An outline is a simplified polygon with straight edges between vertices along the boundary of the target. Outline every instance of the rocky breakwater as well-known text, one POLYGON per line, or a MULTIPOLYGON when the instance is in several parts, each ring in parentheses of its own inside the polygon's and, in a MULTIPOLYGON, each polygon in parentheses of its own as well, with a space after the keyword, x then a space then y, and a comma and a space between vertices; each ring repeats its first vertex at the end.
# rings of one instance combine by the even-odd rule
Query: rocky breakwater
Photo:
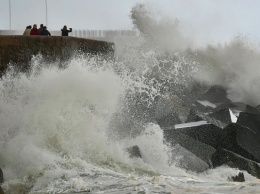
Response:
MULTIPOLYGON (((225 88, 217 85, 213 86, 204 86, 195 82, 190 88, 182 87, 183 90, 173 91, 162 95, 157 101, 154 109, 155 121, 163 131, 165 143, 172 149, 172 161, 169 161, 169 165, 176 164, 180 167, 190 171, 201 172, 224 165, 244 171, 260 179, 260 105, 256 107, 251 106, 242 102, 233 102, 227 96, 227 92, 225 88)), ((142 158, 143 150, 136 146, 132 146, 127 151, 130 157, 142 158)), ((244 175, 241 171, 236 177, 227 177, 228 180, 235 181, 245 181, 244 175)))
MULTIPOLYGON (((165 140, 174 147, 173 152, 176 152, 176 148, 180 149, 184 156, 183 160, 181 163, 182 167, 195 171, 201 172, 210 168, 214 168, 223 165, 227 165, 231 167, 246 171, 250 174, 258 178, 260 178, 260 120, 260 116, 259 107, 253 107, 247 104, 240 102, 233 102, 227 98, 227 93, 224 87, 218 86, 212 86, 208 91, 199 97, 192 104, 184 103, 181 106, 189 110, 189 112, 184 122, 181 122, 181 119, 175 119, 181 117, 181 115, 173 109, 172 113, 167 114, 171 116, 174 112, 175 117, 169 119, 172 121, 170 125, 166 122, 159 122, 159 124, 164 131, 165 140)), ((164 115, 159 121, 169 120, 168 115, 164 115)), ((171 99, 169 101, 165 101, 165 106, 170 105, 171 99)))
POLYGON ((107 57, 114 57, 114 44, 109 42, 93 40, 86 39, 73 37, 51 36, 52 37, 46 36, 0 36, 0 72, 1 76, 5 73, 9 66, 14 66, 19 71, 24 71, 28 70, 30 62, 33 56, 39 54, 43 56, 46 61, 57 61, 63 62, 70 59, 76 52, 79 53, 95 55, 101 55, 107 57))

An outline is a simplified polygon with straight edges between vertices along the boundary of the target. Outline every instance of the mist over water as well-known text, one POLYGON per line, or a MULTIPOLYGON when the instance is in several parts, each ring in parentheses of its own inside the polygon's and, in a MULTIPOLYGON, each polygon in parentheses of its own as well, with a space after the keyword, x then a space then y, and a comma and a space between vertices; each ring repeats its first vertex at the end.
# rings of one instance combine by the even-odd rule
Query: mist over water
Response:
POLYGON ((132 10, 133 24, 148 41, 143 44, 149 48, 156 49, 163 52, 176 53, 180 54, 186 60, 190 60, 188 63, 193 67, 199 70, 191 76, 199 81, 209 85, 220 84, 228 89, 230 98, 235 101, 239 101, 250 104, 254 106, 258 105, 260 100, 259 95, 259 74, 257 73, 259 69, 259 59, 260 55, 258 43, 253 41, 248 37, 242 35, 238 35, 228 42, 224 44, 201 46, 196 46, 195 40, 193 41, 192 37, 185 37, 184 33, 182 33, 179 23, 181 23, 181 19, 176 18, 171 20, 160 17, 156 17, 144 4, 137 4, 132 10), (191 63, 195 63, 197 65, 191 65, 191 63))
MULTIPOLYGON (((190 188, 190 193, 200 193, 206 190, 218 194, 220 182, 226 186, 222 191, 232 193, 239 191, 254 191, 254 187, 236 189, 236 183, 231 183, 226 180, 229 175, 237 174, 238 170, 223 167, 198 174, 181 169, 182 153, 172 151, 179 148, 169 147, 164 141, 162 131, 155 121, 157 110, 161 115, 165 111, 157 107, 159 99, 167 99, 168 95, 180 92, 181 86, 185 88, 192 88, 194 83, 202 85, 202 92, 211 85, 219 84, 226 87, 232 100, 246 103, 256 106, 260 102, 258 65, 259 61, 259 51, 250 45, 248 41, 240 37, 236 38, 226 45, 209 46, 202 48, 196 48, 192 42, 192 37, 184 37, 176 21, 156 17, 143 5, 137 4, 132 10, 131 15, 135 28, 140 31, 140 36, 123 43, 116 40, 116 60, 102 60, 97 56, 76 55, 68 63, 65 68, 59 68, 57 63, 48 63, 40 56, 36 56, 32 62, 30 72, 23 74, 11 70, 0 80, 0 121, 1 165, 5 178, 4 188, 11 191, 16 184, 26 191, 51 193, 85 191, 89 190, 95 193, 123 193, 131 189, 163 192, 165 188, 172 192, 181 193, 188 191, 182 188, 190 188), (142 158, 130 158, 126 149, 135 145, 139 146, 142 158)), ((245 172, 248 182, 257 181, 245 172)), ((186 100, 192 100, 191 94, 186 100)))
POLYGON ((251 45, 250 46, 250 42, 242 37, 237 37, 229 43, 224 46, 213 47, 211 46, 199 52, 202 56, 202 61, 203 67, 198 75, 199 79, 203 80, 210 84, 218 84, 223 86, 228 89, 229 96, 232 101, 238 101, 243 102, 249 104, 253 106, 259 105, 259 92, 260 86, 258 83, 260 78, 258 73, 259 67, 259 57, 260 57, 258 48, 251 45))

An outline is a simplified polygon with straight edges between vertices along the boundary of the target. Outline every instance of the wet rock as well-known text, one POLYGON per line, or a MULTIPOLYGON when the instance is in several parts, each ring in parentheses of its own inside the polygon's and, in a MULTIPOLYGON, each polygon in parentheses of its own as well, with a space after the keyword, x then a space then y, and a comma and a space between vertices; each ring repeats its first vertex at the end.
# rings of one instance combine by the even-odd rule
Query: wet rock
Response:
POLYGON ((232 123, 236 123, 240 113, 243 112, 255 114, 260 114, 258 110, 255 108, 249 105, 243 104, 245 103, 236 102, 232 102, 228 103, 220 104, 217 106, 213 106, 215 105, 206 101, 200 102, 202 101, 197 101, 193 104, 193 108, 190 113, 186 122, 192 122, 194 121, 205 120, 220 127, 221 128, 223 128, 232 123))
POLYGON ((245 149, 238 143, 238 139, 236 138, 240 135, 238 133, 239 129, 242 131, 246 131, 249 129, 247 128, 246 128, 237 124, 238 123, 234 123, 229 125, 224 129, 226 133, 226 135, 225 136, 227 144, 224 145, 226 146, 220 147, 220 149, 224 149, 222 148, 229 150, 242 156, 253 161, 259 162, 258 159, 245 149))
POLYGON ((207 92, 195 101, 192 105, 192 110, 191 110, 186 122, 192 122, 202 120, 206 120, 210 123, 215 124, 220 127, 223 128, 227 126, 229 124, 234 122, 239 115, 240 112, 245 112, 255 114, 260 114, 260 112, 255 108, 249 105, 245 104, 241 102, 231 102, 231 100, 227 98, 227 93, 225 89, 223 87, 219 86, 212 86, 207 92))
POLYGON ((211 168, 210 164, 205 162, 205 161, 200 158, 187 149, 178 144, 176 144, 172 146, 173 148, 171 152, 172 156, 171 160, 169 161, 169 165, 174 165, 187 170, 199 173, 211 168))
MULTIPOLYGON (((215 153, 216 149, 213 147, 203 142, 198 140, 182 131, 177 127, 175 128, 177 129, 172 129, 164 130, 164 137, 167 142, 174 148, 178 145, 182 146, 184 148, 195 155, 196 156, 202 161, 200 162, 197 158, 196 160, 196 164, 192 165, 188 165, 187 161, 187 165, 183 165, 187 170, 191 170, 196 172, 200 172, 211 167, 210 161, 213 154, 215 153)), ((202 123, 200 122, 196 123, 191 123, 194 125, 198 125, 202 123)), ((186 159, 192 157, 186 155, 186 159)), ((191 125, 190 123, 189 126, 191 125)))
POLYGON ((260 147, 260 115, 258 114, 246 113, 242 112, 239 116, 237 121, 237 125, 238 123, 239 127, 237 127, 237 140, 238 144, 242 147, 247 151, 252 154, 256 159, 257 157, 258 162, 260 162, 260 151, 259 153, 260 147))
POLYGON ((220 108, 218 108, 218 106, 208 101, 196 101, 193 105, 193 106, 192 110, 191 110, 186 122, 191 122, 205 120, 209 122, 210 123, 215 124, 220 127, 223 128, 227 125, 231 123, 232 119, 230 113, 231 115, 230 109, 226 107, 220 108))
POLYGON ((260 167, 258 163, 254 161, 248 159, 240 155, 228 150, 222 149, 224 150, 217 150, 213 155, 211 159, 211 160, 213 167, 216 167, 226 164, 233 168, 236 168, 247 171, 250 174, 258 178, 260 178, 260 167), (230 161, 232 165, 228 165, 230 164, 230 161))
MULTIPOLYGON (((210 124, 205 121, 200 121, 198 122, 188 123, 176 125, 172 129, 164 130, 165 140, 170 143, 174 147, 177 143, 191 152, 198 157, 207 164, 208 164, 208 168, 212 168, 231 162, 238 168, 242 170, 245 170, 249 173, 258 178, 260 174, 259 167, 257 163, 257 158, 242 147, 237 143, 237 131, 238 127, 242 127, 237 124, 229 124, 226 128, 222 129, 212 124, 210 124)), ((195 165, 197 166, 193 166, 193 171, 200 171, 199 165, 195 165)), ((244 128, 245 131, 249 129, 244 128)))
POLYGON ((212 86, 205 94, 201 96, 198 100, 202 101, 206 101, 210 102, 214 104, 224 103, 228 103, 232 101, 228 98, 227 97, 227 93, 225 89, 221 86, 217 85, 214 86, 212 86))
MULTIPOLYGON (((216 167, 225 164, 230 164, 242 170, 246 170, 250 174, 260 179, 260 169, 258 164, 260 161, 260 113, 258 109, 246 104, 239 102, 231 102, 227 97, 226 90, 220 86, 213 86, 208 91, 192 104, 192 107, 188 116, 186 123, 176 124, 176 120, 174 117, 171 124, 171 117, 166 116, 160 119, 170 120, 164 123, 161 127, 164 131, 164 139, 174 147, 178 144, 192 153, 208 165, 208 167, 216 167)), ((198 171, 202 169, 198 165, 193 167, 193 171, 196 167, 198 171)), ((178 116, 177 112, 174 116, 178 116)))
POLYGON ((255 107, 260 113, 260 105, 259 105, 255 107))
POLYGON ((131 158, 135 158, 133 157, 138 158, 142 158, 142 157, 139 147, 137 145, 127 148, 127 152, 129 153, 129 157, 131 158))
MULTIPOLYGON (((166 135, 166 139, 170 139, 168 138, 170 137, 176 140, 177 139, 179 143, 181 141, 177 138, 181 134, 189 137, 214 148, 216 149, 221 147, 225 147, 228 143, 225 135, 226 135, 225 130, 222 129, 212 124, 208 123, 205 121, 197 121, 199 122, 194 122, 182 124, 175 125, 172 129, 168 128, 168 130, 165 130, 164 133, 166 135)), ((188 140, 183 142, 188 143, 188 140)), ((230 139, 232 138, 227 138, 230 139)))
POLYGON ((155 111, 155 120, 160 126, 161 127, 168 127, 175 124, 178 124, 186 122, 188 116, 191 109, 191 106, 195 99, 196 99, 202 94, 203 94, 206 89, 207 88, 203 85, 202 85, 194 80, 193 79, 192 83, 186 85, 182 84, 175 84, 177 83, 171 84, 169 91, 171 92, 167 92, 162 94, 156 104, 155 111))
POLYGON ((3 172, 0 168, 0 183, 3 183, 4 181, 4 177, 3 172))
POLYGON ((223 109, 228 108, 238 117, 240 112, 243 112, 256 114, 260 114, 260 112, 255 108, 249 105, 245 104, 241 102, 229 102, 231 103, 226 103, 220 104, 220 105, 216 107, 215 111, 223 109))
POLYGON ((227 98, 227 93, 225 89, 223 87, 219 86, 215 85, 217 86, 212 86, 205 94, 200 97, 192 104, 191 108, 192 108, 188 117, 187 118, 186 122, 192 122, 196 121, 205 120, 206 115, 208 115, 218 110, 217 107, 223 104, 231 103, 230 99, 227 98))
POLYGON ((240 173, 236 176, 232 176, 228 179, 235 182, 245 182, 244 174, 242 172, 238 172, 240 173))

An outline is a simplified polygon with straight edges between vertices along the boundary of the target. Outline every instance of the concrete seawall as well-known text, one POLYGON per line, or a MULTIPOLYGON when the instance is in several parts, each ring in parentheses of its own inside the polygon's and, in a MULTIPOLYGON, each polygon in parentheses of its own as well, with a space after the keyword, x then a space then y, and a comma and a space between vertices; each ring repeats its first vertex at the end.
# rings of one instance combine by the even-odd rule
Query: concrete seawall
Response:
POLYGON ((87 54, 100 55, 107 57, 113 57, 114 53, 114 44, 109 42, 93 40, 81 38, 72 37, 50 36, 52 37, 44 36, 8 36, 2 35, 0 38, 0 71, 1 77, 7 69, 9 64, 14 64, 18 71, 26 71, 29 67, 29 63, 33 55, 42 54, 44 58, 48 61, 55 61, 60 60, 61 62, 67 60, 77 51, 87 54))

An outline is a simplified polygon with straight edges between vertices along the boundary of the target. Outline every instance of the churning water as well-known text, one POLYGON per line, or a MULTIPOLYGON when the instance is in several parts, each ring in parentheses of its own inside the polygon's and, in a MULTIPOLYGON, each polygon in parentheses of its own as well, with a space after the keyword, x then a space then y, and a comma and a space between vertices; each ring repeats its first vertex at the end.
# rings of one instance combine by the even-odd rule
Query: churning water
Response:
POLYGON ((140 5, 133 8, 132 15, 134 23, 141 33, 140 37, 118 44, 115 60, 102 60, 97 56, 86 56, 76 55, 61 70, 55 62, 51 64, 44 62, 44 58, 37 56, 33 58, 31 71, 25 74, 16 74, 10 69, 0 82, 0 141, 1 145, 0 156, 0 165, 3 171, 5 180, 2 186, 6 192, 15 193, 97 193, 115 194, 138 193, 170 193, 174 194, 193 193, 260 193, 260 180, 244 172, 246 181, 242 183, 230 182, 228 177, 238 174, 239 170, 224 166, 199 173, 191 172, 181 168, 183 153, 179 151, 172 152, 179 147, 170 147, 164 141, 163 132, 155 122, 158 98, 180 90, 179 85, 189 88, 196 82, 206 85, 215 84, 221 84, 229 89, 229 97, 236 101, 240 101, 253 105, 260 103, 260 90, 258 68, 260 53, 247 45, 245 41, 240 39, 234 39, 229 45, 199 49, 186 49, 191 46, 188 41, 184 39, 179 31, 176 23, 153 20, 144 11, 140 5), (126 149, 137 144, 141 152, 142 158, 131 158, 126 149), (165 33, 160 32, 165 29, 165 33))

